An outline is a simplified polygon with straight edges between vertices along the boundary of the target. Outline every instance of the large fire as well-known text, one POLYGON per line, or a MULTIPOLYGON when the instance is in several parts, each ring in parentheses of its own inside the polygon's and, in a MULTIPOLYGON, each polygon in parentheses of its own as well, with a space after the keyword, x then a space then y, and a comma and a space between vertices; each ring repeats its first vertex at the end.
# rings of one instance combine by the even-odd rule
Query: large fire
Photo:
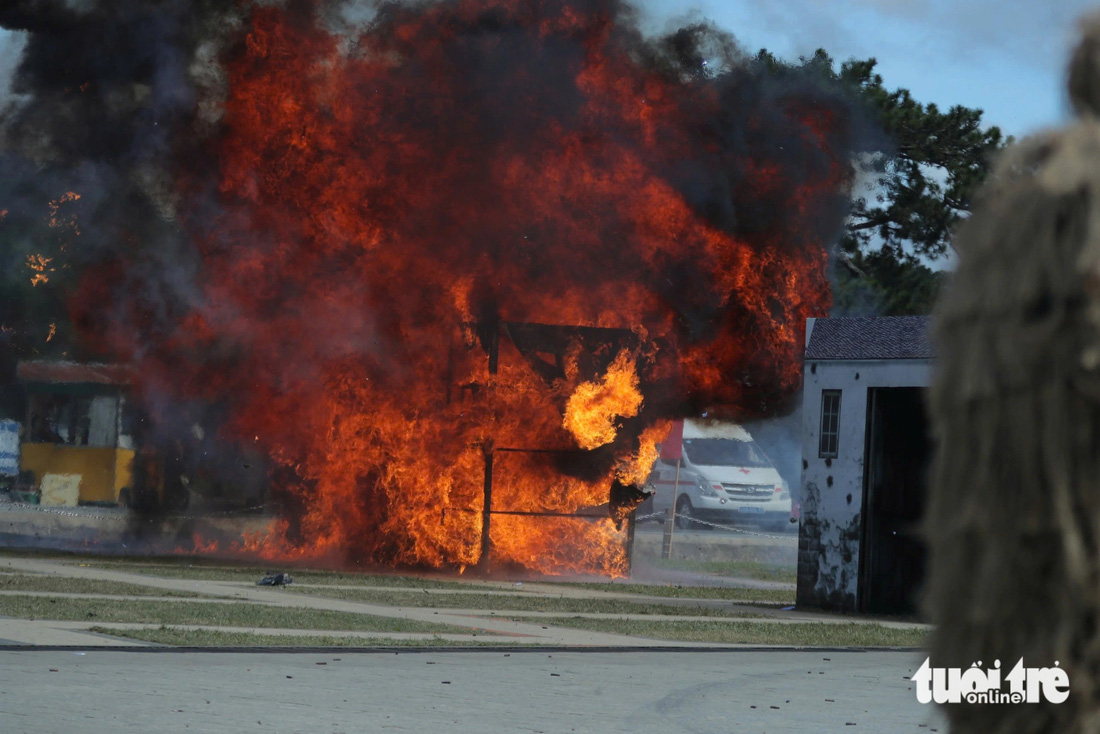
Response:
MULTIPOLYGON (((794 84, 765 88, 757 72, 688 74, 652 55, 618 2, 463 0, 439 4, 383 5, 366 29, 336 31, 306 2, 253 6, 243 40, 225 62, 226 97, 212 173, 195 163, 180 180, 178 212, 201 252, 198 299, 149 345, 116 328, 109 340, 141 365, 147 390, 226 406, 223 437, 269 454, 284 513, 273 532, 247 545, 265 556, 463 568, 480 561, 486 466, 492 467, 492 561, 540 572, 620 572, 626 567, 621 533, 606 511, 611 483, 640 484, 672 419, 704 408, 729 418, 764 415, 799 387, 804 318, 827 313, 827 248, 850 177, 840 108, 794 84), (602 518, 574 517, 580 510, 603 507, 602 518)), ((125 263, 92 276, 117 278, 125 263)))

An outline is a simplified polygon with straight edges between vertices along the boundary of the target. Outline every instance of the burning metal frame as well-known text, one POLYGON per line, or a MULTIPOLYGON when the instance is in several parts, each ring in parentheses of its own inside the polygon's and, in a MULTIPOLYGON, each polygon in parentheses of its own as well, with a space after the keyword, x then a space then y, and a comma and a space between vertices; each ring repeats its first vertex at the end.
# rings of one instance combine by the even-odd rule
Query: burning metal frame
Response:
MULTIPOLYGON (((540 377, 548 382, 565 377, 564 363, 567 351, 576 345, 581 346, 581 353, 589 359, 588 369, 599 371, 606 369, 619 349, 637 346, 638 338, 632 330, 611 328, 496 321, 481 325, 477 331, 488 357, 490 378, 498 372, 501 334, 508 339, 540 377), (541 354, 552 356, 553 362, 542 359, 541 354)), ((608 505, 588 508, 572 513, 531 510, 493 510, 492 505, 495 453, 508 453, 567 455, 585 455, 589 450, 575 448, 499 447, 490 439, 485 443, 481 547, 478 570, 486 574, 491 571, 491 519, 493 515, 570 518, 613 518, 610 487, 608 505)), ((629 567, 634 535, 633 512, 627 518, 626 560, 629 567)))

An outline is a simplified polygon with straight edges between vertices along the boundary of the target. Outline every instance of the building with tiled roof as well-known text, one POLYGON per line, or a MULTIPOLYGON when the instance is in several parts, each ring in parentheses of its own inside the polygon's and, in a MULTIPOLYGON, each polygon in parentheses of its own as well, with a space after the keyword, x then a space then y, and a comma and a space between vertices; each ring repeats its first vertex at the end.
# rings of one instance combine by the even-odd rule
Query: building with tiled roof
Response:
POLYGON ((934 356, 928 335, 930 316, 901 316, 896 317, 862 317, 813 319, 805 354, 805 360, 870 360, 893 359, 930 359, 934 356))
POLYGON ((808 320, 804 368, 803 415, 803 462, 797 597, 800 606, 873 613, 915 613, 916 593, 923 578, 924 553, 916 532, 924 500, 924 475, 931 449, 924 407, 924 391, 931 382, 933 352, 929 337, 930 318, 926 316, 826 318, 808 320))

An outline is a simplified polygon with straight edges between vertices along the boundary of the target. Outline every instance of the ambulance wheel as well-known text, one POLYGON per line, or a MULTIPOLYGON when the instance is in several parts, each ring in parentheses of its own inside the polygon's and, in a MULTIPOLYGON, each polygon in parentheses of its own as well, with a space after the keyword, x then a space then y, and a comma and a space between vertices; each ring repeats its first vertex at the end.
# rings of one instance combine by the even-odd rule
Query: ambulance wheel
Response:
POLYGON ((682 529, 696 529, 699 525, 694 519, 694 509, 688 497, 682 495, 676 503, 676 517, 675 519, 676 527, 682 529))

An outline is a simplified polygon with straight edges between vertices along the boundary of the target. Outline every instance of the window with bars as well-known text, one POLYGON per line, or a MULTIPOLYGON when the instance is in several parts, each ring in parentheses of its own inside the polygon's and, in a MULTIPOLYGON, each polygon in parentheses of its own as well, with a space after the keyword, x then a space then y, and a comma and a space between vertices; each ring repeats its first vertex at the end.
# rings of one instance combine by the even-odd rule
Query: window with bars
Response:
POLYGON ((819 445, 819 457, 824 458, 833 458, 838 455, 839 421, 841 398, 841 390, 822 390, 822 399, 821 422, 819 445))

